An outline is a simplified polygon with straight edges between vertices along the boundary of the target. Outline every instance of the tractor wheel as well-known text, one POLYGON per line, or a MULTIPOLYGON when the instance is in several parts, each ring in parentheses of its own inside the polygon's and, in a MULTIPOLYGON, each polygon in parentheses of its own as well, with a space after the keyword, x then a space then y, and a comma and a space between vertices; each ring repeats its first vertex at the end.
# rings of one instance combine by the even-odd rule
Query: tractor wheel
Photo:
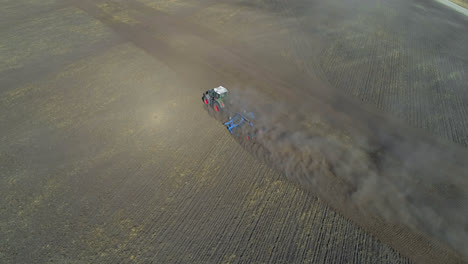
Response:
POLYGON ((221 110, 221 108, 218 102, 215 102, 213 107, 216 112, 220 112, 221 110))
POLYGON ((204 95, 202 99, 205 105, 208 106, 209 102, 207 98, 206 98, 204 95))

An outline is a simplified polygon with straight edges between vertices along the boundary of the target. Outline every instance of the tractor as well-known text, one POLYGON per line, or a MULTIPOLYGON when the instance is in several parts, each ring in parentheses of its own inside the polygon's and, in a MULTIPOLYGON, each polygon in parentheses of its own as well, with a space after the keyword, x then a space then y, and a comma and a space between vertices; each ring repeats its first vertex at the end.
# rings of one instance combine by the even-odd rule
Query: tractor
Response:
POLYGON ((224 107, 225 109, 225 104, 224 102, 226 98, 226 97, 229 93, 227 89, 223 86, 219 86, 219 87, 214 88, 207 91, 203 94, 202 98, 203 102, 207 107, 211 106, 216 112, 220 112, 224 107))

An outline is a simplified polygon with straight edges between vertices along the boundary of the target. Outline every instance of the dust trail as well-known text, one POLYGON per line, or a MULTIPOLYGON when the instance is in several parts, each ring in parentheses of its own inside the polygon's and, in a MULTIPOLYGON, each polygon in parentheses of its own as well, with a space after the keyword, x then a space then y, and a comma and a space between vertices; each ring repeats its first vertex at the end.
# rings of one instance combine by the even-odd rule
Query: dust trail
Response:
MULTIPOLYGON (((264 150, 261 155, 268 155, 267 159, 289 178, 315 193, 333 206, 350 211, 357 210, 360 214, 373 218, 377 217, 393 224, 402 225, 451 247, 468 258, 468 156, 465 150, 430 138, 408 128, 377 124, 374 120, 361 120, 354 124, 338 124, 338 113, 328 112, 315 103, 295 105, 269 101, 261 94, 252 90, 246 91, 232 91, 230 103, 232 111, 246 110, 254 112, 257 116, 256 125, 265 132, 256 140, 264 150)), ((341 103, 340 108, 350 114, 354 111, 341 103)))

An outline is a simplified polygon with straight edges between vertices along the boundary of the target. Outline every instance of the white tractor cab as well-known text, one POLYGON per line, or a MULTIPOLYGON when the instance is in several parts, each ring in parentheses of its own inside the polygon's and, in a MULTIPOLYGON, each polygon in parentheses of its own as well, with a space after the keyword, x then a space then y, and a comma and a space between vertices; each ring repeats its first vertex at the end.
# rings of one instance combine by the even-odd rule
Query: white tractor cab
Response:
POLYGON ((202 99, 206 107, 207 106, 211 106, 216 112, 220 112, 225 106, 224 101, 223 101, 229 93, 229 92, 225 87, 221 86, 214 88, 207 91, 203 94, 202 99))
POLYGON ((224 87, 222 86, 220 86, 213 89, 217 94, 218 94, 223 97, 228 94, 228 90, 224 87))

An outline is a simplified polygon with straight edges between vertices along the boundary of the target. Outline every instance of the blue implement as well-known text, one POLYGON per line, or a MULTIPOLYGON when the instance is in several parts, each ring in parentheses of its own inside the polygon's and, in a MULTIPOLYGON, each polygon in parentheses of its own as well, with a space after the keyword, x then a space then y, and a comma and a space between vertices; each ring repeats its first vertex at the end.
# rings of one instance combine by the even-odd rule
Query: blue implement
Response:
MULTIPOLYGON (((234 130, 241 127, 246 123, 253 127, 253 124, 246 116, 239 113, 236 113, 229 121, 224 123, 224 124, 232 135, 234 131, 234 130)), ((252 112, 247 113, 254 119, 256 119, 255 118, 252 112)))

